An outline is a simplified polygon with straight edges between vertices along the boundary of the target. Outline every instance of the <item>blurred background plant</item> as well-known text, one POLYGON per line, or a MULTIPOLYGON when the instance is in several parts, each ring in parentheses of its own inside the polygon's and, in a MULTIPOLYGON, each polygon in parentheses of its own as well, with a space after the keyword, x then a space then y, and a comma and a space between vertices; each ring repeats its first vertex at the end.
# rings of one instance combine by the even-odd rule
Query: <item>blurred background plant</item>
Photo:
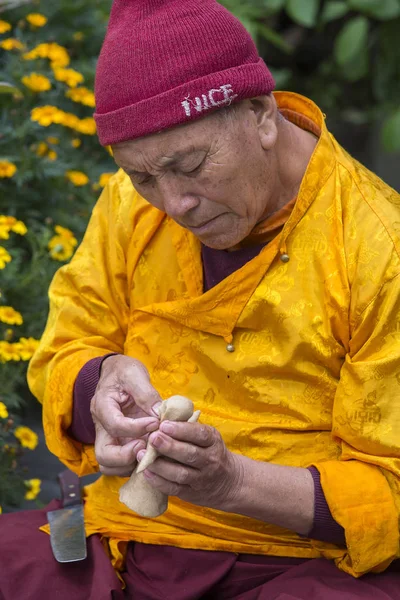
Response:
MULTIPOLYGON (((0 392, 0 505, 8 510, 26 500, 34 500, 40 491, 40 479, 29 479, 22 466, 24 452, 36 450, 38 435, 23 424, 34 402, 26 387, 26 368, 43 330, 47 313, 47 289, 55 270, 70 259, 85 230, 91 210, 99 192, 115 169, 111 154, 99 145, 92 116, 94 105, 93 86, 96 61, 105 31, 111 0, 0 0, 0 392)), ((222 0, 223 4, 240 18, 250 32, 275 76, 278 89, 289 89, 311 97, 328 115, 328 123, 340 122, 343 129, 358 133, 378 124, 381 132, 375 143, 380 151, 400 152, 400 46, 396 37, 400 30, 400 0, 222 0)), ((358 155, 347 136, 349 150, 358 155)))

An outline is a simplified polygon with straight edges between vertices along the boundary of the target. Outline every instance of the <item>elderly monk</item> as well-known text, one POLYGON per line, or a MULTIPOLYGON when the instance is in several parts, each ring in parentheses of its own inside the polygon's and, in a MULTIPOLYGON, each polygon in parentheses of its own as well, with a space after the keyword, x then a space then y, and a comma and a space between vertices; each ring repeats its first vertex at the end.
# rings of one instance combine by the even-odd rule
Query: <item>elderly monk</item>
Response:
POLYGON ((399 599, 400 590, 399 539, 400 479, 400 332, 400 196, 349 156, 327 131, 323 114, 311 100, 292 93, 272 93, 274 80, 242 25, 214 0, 115 0, 97 69, 95 115, 101 145, 111 145, 119 170, 100 195, 83 241, 73 260, 56 274, 50 290, 51 312, 40 346, 30 366, 28 383, 43 406, 43 423, 49 449, 80 476, 98 471, 103 475, 85 490, 85 523, 90 555, 81 563, 59 565, 51 555, 44 510, 3 517, 0 589, 4 600, 64 599, 207 600, 399 599), (142 457, 149 438, 160 456, 144 473, 148 484, 170 496, 169 509, 157 519, 144 519, 119 502, 119 490, 142 457), (200 423, 158 422, 159 402, 175 393, 187 396, 201 412, 200 423))

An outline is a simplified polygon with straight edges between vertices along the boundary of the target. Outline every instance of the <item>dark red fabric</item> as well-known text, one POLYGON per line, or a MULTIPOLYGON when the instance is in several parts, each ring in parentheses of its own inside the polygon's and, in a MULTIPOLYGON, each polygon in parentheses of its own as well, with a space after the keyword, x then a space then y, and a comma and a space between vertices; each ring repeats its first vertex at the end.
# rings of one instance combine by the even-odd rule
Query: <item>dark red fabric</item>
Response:
POLYGON ((102 363, 107 358, 116 354, 114 352, 103 356, 92 359, 85 364, 80 371, 74 385, 74 399, 72 421, 68 434, 77 441, 87 444, 94 444, 95 440, 95 429, 90 410, 90 404, 99 381, 102 363))
POLYGON ((320 472, 314 467, 310 467, 309 470, 313 478, 314 484, 314 513, 313 526, 310 532, 305 536, 312 539, 325 541, 342 546, 346 546, 345 533, 344 528, 336 522, 332 516, 323 491, 320 480, 320 472))
POLYGON ((140 137, 198 119, 222 107, 241 100, 271 93, 275 85, 272 75, 261 58, 251 37, 239 20, 214 0, 114 0, 106 35, 97 64, 95 85, 96 111, 94 115, 100 143, 106 145, 140 137))
POLYGON ((55 510, 60 504, 55 501, 45 509, 0 515, 0 599, 6 600, 229 600, 400 600, 400 560, 393 563, 385 573, 377 575, 369 574, 358 580, 338 570, 332 562, 321 559, 312 560, 243 555, 131 543, 128 548, 126 572, 122 573, 127 586, 124 592, 97 535, 88 538, 88 558, 78 563, 58 564, 52 555, 49 536, 37 529, 47 521, 46 510, 55 510))

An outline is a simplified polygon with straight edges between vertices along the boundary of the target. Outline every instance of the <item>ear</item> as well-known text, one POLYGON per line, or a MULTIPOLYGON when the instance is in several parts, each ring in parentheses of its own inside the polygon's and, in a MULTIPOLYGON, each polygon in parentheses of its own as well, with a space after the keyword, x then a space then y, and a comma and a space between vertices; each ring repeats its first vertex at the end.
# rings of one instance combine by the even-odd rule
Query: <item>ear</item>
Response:
POLYGON ((278 112, 276 101, 273 94, 265 95, 250 99, 250 110, 252 111, 255 118, 261 145, 264 150, 271 150, 274 146, 277 140, 278 134, 277 122, 278 112))

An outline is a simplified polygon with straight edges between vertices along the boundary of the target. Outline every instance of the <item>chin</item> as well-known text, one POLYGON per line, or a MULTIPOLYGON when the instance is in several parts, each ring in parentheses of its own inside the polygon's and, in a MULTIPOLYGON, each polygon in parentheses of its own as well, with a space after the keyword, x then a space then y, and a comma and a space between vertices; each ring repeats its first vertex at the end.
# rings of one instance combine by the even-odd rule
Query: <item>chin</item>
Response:
POLYGON ((241 242, 244 237, 230 236, 226 235, 211 237, 213 236, 203 236, 198 238, 202 244, 210 248, 217 250, 226 250, 231 248, 237 245, 241 242))

